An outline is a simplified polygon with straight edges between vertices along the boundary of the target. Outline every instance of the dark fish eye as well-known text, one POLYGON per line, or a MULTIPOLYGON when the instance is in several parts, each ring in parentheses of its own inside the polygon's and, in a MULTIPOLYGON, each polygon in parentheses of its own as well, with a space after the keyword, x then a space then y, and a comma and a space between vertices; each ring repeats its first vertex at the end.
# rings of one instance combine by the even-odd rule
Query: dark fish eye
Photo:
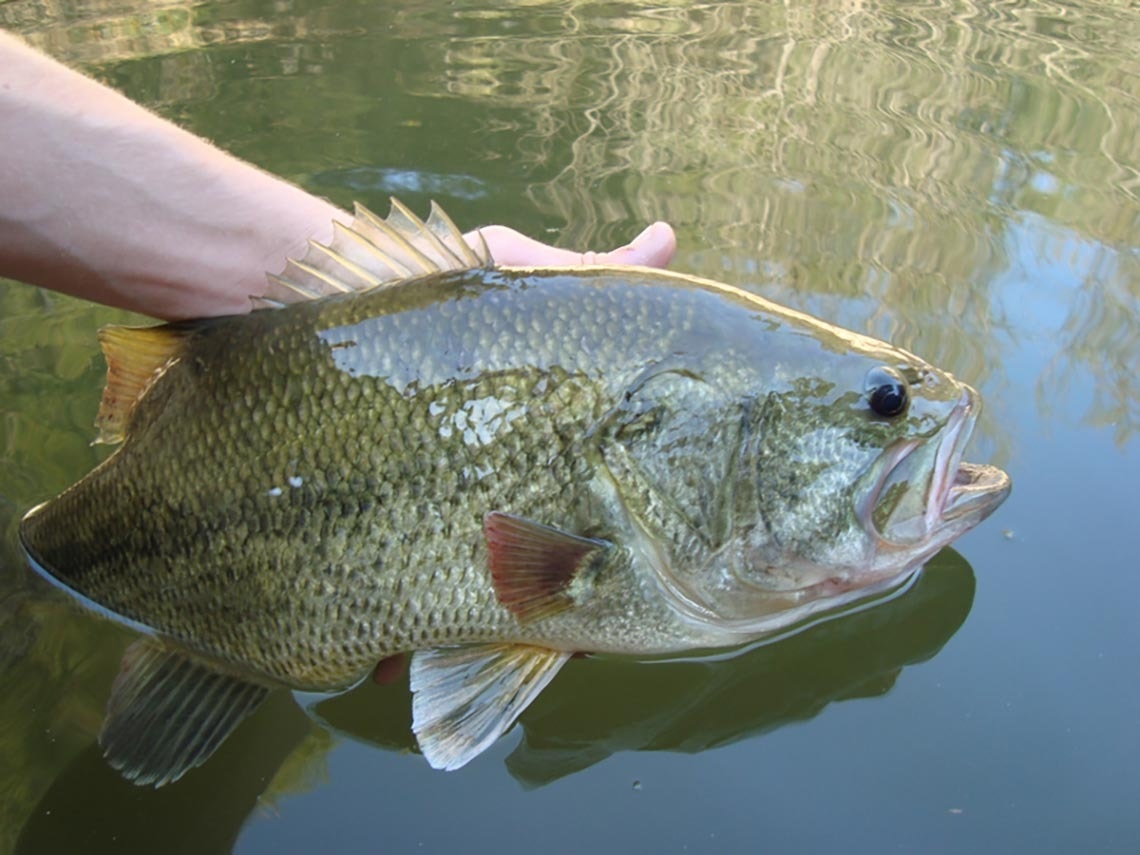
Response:
POLYGON ((887 418, 897 417, 906 411, 909 401, 909 394, 906 382, 895 369, 884 366, 872 369, 867 375, 865 385, 870 408, 876 415, 887 418))

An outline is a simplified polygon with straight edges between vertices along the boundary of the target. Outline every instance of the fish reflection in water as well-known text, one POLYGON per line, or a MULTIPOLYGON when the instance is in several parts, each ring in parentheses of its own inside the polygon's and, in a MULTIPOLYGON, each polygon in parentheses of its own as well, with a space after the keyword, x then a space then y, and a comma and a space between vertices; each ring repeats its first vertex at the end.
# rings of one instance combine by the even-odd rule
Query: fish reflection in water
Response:
MULTIPOLYGON (((788 724, 813 718, 832 702, 887 694, 903 667, 931 659, 964 623, 973 603, 975 580, 971 567, 959 553, 947 548, 936 556, 909 587, 776 642, 763 643, 726 655, 641 663, 602 658, 572 663, 521 719, 523 737, 505 762, 510 773, 526 786, 539 786, 593 765, 620 751, 671 751, 695 753, 772 731, 788 724)), ((403 710, 402 689, 368 687, 318 704, 310 710, 320 723, 343 736, 389 750, 406 751, 413 747, 403 710), (376 715, 377 696, 390 703, 390 715, 376 715)))
MULTIPOLYGON (((521 719, 523 736, 506 760, 507 770, 526 787, 538 787, 595 764, 620 751, 675 751, 693 753, 760 735, 813 717, 835 701, 885 695, 905 666, 931 659, 958 630, 971 610, 975 587, 974 571, 958 553, 946 548, 930 562, 910 587, 885 601, 823 622, 791 637, 724 657, 651 663, 596 659, 574 662, 521 719)), ((46 792, 20 836, 18 852, 59 852, 78 845, 113 841, 118 853, 147 852, 175 837, 186 842, 186 851, 216 851, 235 839, 250 812, 286 794, 319 785, 326 779, 325 754, 331 743, 283 696, 276 696, 257 714, 258 726, 240 729, 209 763, 175 787, 139 791, 108 768, 94 745, 77 757, 46 792), (207 811, 212 822, 199 821, 207 811)), ((412 748, 406 683, 380 687, 369 683, 348 694, 318 704, 314 717, 338 736, 401 754, 412 748)))

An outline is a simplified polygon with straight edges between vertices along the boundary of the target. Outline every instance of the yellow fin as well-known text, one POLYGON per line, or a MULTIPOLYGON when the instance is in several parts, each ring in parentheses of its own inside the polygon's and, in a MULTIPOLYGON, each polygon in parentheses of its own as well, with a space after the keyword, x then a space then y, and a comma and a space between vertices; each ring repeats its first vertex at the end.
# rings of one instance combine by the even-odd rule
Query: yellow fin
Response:
POLYGON ((173 325, 165 325, 148 327, 130 327, 111 325, 100 329, 98 337, 107 365, 107 378, 95 424, 99 432, 96 443, 116 443, 122 441, 129 417, 137 402, 178 351, 189 330, 173 325))
POLYGON ((344 292, 361 291, 402 281, 410 277, 446 271, 466 270, 492 266, 493 262, 481 234, 478 248, 471 248, 450 218, 433 201, 427 222, 420 219, 396 199, 392 199, 389 217, 382 219, 358 203, 352 225, 334 223, 333 239, 327 246, 312 241, 303 259, 290 259, 281 275, 268 275, 269 284, 265 296, 254 300, 254 308, 269 308, 344 292))

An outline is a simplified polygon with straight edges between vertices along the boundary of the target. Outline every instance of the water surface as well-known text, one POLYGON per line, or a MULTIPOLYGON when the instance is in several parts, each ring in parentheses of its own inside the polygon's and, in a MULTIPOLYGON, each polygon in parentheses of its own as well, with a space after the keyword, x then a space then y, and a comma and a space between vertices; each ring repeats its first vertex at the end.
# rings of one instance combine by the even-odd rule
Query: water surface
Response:
POLYGON ((630 238, 645 222, 667 218, 679 231, 675 269, 730 281, 797 308, 898 343, 978 387, 987 403, 970 456, 1006 467, 1015 494, 991 520, 934 559, 913 588, 886 603, 784 641, 718 659, 645 664, 604 658, 573 661, 497 747, 458 773, 434 773, 414 751, 406 683, 365 687, 305 714, 278 693, 201 769, 159 792, 131 787, 105 766, 93 742, 128 633, 75 610, 31 578, 14 546, 19 514, 83 475, 103 454, 89 445, 103 375, 94 330, 128 315, 10 283, 0 286, 0 747, 0 851, 214 852, 343 851, 582 851, 949 851, 1132 852, 1140 848, 1140 621, 1140 577, 1131 539, 1140 511, 1140 18, 1121 3, 771 3, 563 2, 506 7, 488 2, 199 2, 108 0, 76 4, 0 2, 0 23, 232 152, 346 206, 357 199, 382 212, 393 193, 422 212, 434 197, 465 227, 498 221, 560 245, 601 250, 630 238))

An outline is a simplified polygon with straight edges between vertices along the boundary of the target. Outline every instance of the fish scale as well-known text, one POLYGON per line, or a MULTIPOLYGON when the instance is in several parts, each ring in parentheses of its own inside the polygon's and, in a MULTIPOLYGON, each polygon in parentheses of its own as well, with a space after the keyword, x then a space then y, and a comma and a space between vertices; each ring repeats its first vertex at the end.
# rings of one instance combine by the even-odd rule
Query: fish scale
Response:
MULTIPOLYGON (((500 310, 497 291, 487 290, 471 312, 455 312, 441 330, 421 322, 353 332, 360 354, 353 362, 369 369, 354 376, 317 357, 321 332, 358 324, 367 307, 331 302, 303 318, 265 312, 265 323, 274 327, 275 361, 308 369, 275 374, 256 356, 265 331, 235 336, 224 321, 206 324, 189 343, 194 352, 165 371, 166 395, 143 400, 134 418, 140 428, 113 461, 114 490, 99 477, 61 501, 41 524, 52 526, 54 516, 85 520, 95 495, 107 519, 129 519, 129 508, 149 508, 153 521, 145 528, 130 526, 113 539, 124 544, 102 557, 98 545, 111 526, 84 540, 84 574, 65 581, 106 607, 220 658, 237 660, 269 676, 314 689, 354 682, 382 655, 439 640, 460 641, 487 636, 514 621, 496 605, 480 559, 479 525, 484 511, 511 506, 507 497, 522 491, 532 509, 577 506, 573 487, 582 481, 566 453, 605 408, 598 391, 578 382, 552 384, 551 412, 559 417, 558 429, 541 423, 542 407, 528 411, 526 445, 518 435, 483 447, 458 433, 441 439, 440 424, 461 403, 508 395, 533 386, 535 369, 495 371, 496 354, 505 362, 508 347, 493 347, 481 358, 491 376, 469 382, 443 381, 407 397, 386 379, 411 363, 378 344, 403 335, 423 341, 453 337, 458 354, 479 354, 479 319, 500 310), (328 600, 296 591, 296 584, 321 569, 357 577, 338 589, 368 620, 346 628, 356 655, 348 659, 320 646, 303 628, 328 624, 328 600), (429 632, 412 633, 391 616, 400 606, 382 582, 389 571, 400 574, 405 592, 419 585, 430 605, 429 632), (122 553, 152 553, 155 540, 178 559, 164 570, 161 602, 140 601, 153 565, 138 561, 140 573, 123 573, 122 553), (481 497, 445 537, 406 539, 423 527, 424 499, 433 495, 447 518, 456 519, 455 499, 468 500, 473 490, 481 497), (265 625, 249 613, 218 638, 217 610, 233 611, 234 583, 248 589, 249 601, 272 600, 265 625), (382 489, 372 512, 362 514, 348 474, 367 473, 382 489), (213 573, 227 583, 189 614, 194 599, 180 584, 213 573), (375 459, 366 439, 373 421, 401 438, 395 452, 375 459), (279 632, 283 618, 302 647, 283 657, 267 655, 263 640, 279 632), (326 418, 321 402, 346 397, 349 386, 374 407, 326 418), (288 412, 297 420, 285 443, 272 414, 288 412), (443 398, 452 404, 442 415, 429 416, 427 403, 443 398), (253 367, 258 393, 253 398, 239 372, 253 367), (257 534, 231 526, 230 518, 254 522, 257 534), (394 533, 396 548, 376 542, 379 532, 394 533), (309 551, 295 541, 301 531, 319 547, 309 551), (229 580, 228 571, 240 562, 246 569, 239 579, 229 580), (265 417, 259 422, 247 417, 265 401, 265 417), (367 573, 376 556, 383 556, 378 574, 367 573), (463 475, 476 467, 488 473, 482 478, 463 475), (197 359, 208 362, 209 372, 196 369, 197 359), (303 479, 301 487, 289 487, 289 477, 303 479), (479 619, 470 621, 468 606, 475 606, 479 619), (462 477, 467 494, 456 491, 462 477)), ((515 340, 508 363, 573 364, 548 339, 528 361, 515 340)), ((466 371, 467 365, 424 360, 427 377, 466 371)), ((578 311, 574 328, 554 325, 561 337, 582 341, 589 321, 578 311)), ((459 277, 455 291, 471 288, 470 277, 459 277)), ((507 320, 507 331, 533 328, 507 320)), ((578 301, 569 285, 563 302, 578 301)), ((69 566, 40 552, 54 566, 69 566)))

